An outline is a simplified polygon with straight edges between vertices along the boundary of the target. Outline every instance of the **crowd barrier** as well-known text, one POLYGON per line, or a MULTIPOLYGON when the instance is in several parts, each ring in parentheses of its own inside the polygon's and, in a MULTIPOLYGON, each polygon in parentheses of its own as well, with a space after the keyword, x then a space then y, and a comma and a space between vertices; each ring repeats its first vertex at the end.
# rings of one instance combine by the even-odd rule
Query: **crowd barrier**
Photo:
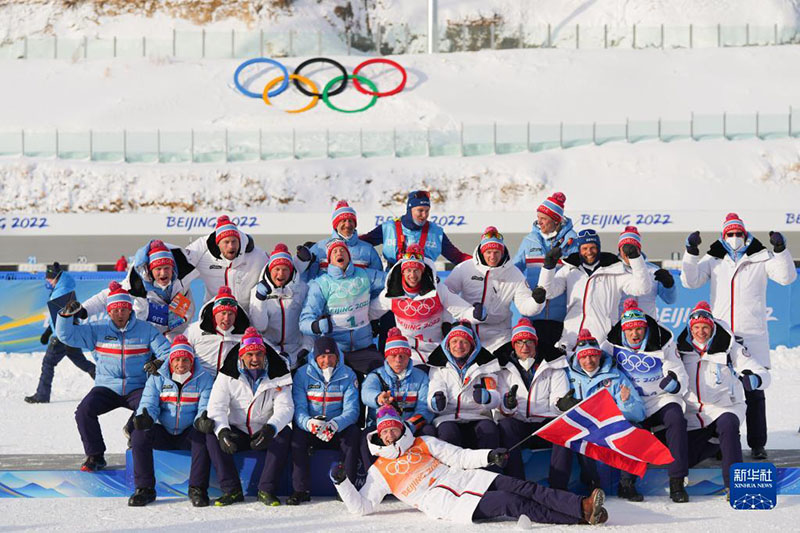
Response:
MULTIPOLYGON (((48 293, 44 285, 43 274, 8 273, 0 273, 0 352, 12 352, 29 353, 45 350, 38 340, 45 328, 44 321, 48 293)), ((800 277, 791 286, 782 286, 770 281, 767 286, 768 324, 771 347, 782 345, 791 347, 800 346, 800 277)), ((677 334, 684 328, 689 314, 696 303, 709 297, 708 284, 701 289, 687 290, 680 285, 678 271, 673 271, 678 288, 676 303, 666 306, 659 300, 659 321, 677 334)), ((85 300, 108 286, 109 281, 122 279, 123 275, 117 272, 100 272, 82 273, 71 273, 76 282, 76 294, 79 300, 85 300)), ((200 280, 195 280, 191 286, 198 314, 204 295, 204 286, 200 280)), ((448 272, 441 272, 440 276, 444 278, 448 272)), ((103 317, 93 317, 93 321, 103 317)))

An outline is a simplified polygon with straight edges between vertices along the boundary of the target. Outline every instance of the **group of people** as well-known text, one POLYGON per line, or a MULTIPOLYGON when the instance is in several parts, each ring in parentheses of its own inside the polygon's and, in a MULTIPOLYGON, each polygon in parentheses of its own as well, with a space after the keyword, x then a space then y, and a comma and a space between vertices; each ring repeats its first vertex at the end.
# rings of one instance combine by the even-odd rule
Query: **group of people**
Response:
MULTIPOLYGON (((464 521, 508 517, 555 523, 602 523, 608 518, 594 460, 578 454, 589 497, 567 493, 573 451, 553 445, 548 488, 526 481, 519 442, 532 449, 550 445, 529 435, 601 389, 608 389, 627 421, 656 433, 671 451, 670 496, 676 503, 689 501, 684 484, 690 466, 721 451, 726 487, 729 464, 743 460, 738 427, 745 421, 753 458, 767 457, 764 390, 770 383, 765 289, 767 277, 784 285, 794 282, 796 270, 781 233, 770 233, 771 251, 750 233, 734 213, 726 217, 720 237, 700 259, 698 231, 687 237, 681 282, 690 289, 711 282, 711 303, 698 302, 678 338, 657 322, 657 298, 672 304, 676 285, 671 273, 646 261, 637 227, 628 226, 620 235, 614 252, 603 251, 595 230, 575 231, 564 211, 566 196, 556 192, 538 207, 532 230, 513 258, 497 228, 488 227, 470 256, 457 249, 438 225, 428 220, 431 196, 423 190, 409 193, 406 214, 358 236, 356 211, 342 200, 334 207, 331 238, 298 246, 294 257, 283 243, 267 254, 225 216, 219 217, 215 230, 184 249, 153 239, 137 252, 125 278, 82 303, 69 301, 41 341, 49 342, 38 392, 25 401, 48 402, 54 366, 65 354, 95 378, 95 385, 76 409, 76 419, 86 453, 83 470, 94 471, 106 466, 98 416, 122 406, 134 412, 126 428, 132 448, 136 489, 128 504, 141 507, 156 499, 152 449, 191 449, 189 496, 194 506, 207 506, 210 465, 215 466, 222 494, 214 505, 226 505, 245 500, 233 456, 250 449, 265 454, 257 498, 266 505, 281 505, 275 494, 281 466, 291 457, 293 491, 285 503, 294 506, 311 500, 310 458, 315 449, 339 449, 342 457, 329 474, 348 510, 366 515, 389 493, 432 516, 464 521), (199 276, 207 291, 197 321, 189 283, 199 276), (457 265, 442 282, 433 263, 441 254, 457 265), (359 462, 367 472, 366 482, 357 490, 359 462), (80 322, 105 310, 108 320, 80 322), (79 350, 93 351, 96 366, 85 360, 79 350), (514 308, 523 316, 512 325, 514 308)), ((45 274, 55 297, 69 289, 69 277, 55 265, 45 274)), ((618 489, 620 497, 641 502, 634 476, 622 472, 618 489)))

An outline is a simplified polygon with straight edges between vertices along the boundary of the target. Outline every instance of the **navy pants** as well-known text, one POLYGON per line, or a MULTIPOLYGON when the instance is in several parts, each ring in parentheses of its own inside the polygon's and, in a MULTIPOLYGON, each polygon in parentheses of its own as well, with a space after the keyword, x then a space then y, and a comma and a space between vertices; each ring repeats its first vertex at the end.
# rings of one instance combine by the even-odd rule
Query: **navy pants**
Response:
POLYGON ((51 338, 42 362, 41 374, 36 393, 36 397, 41 400, 46 401, 50 401, 52 383, 54 376, 54 369, 65 356, 77 367, 81 370, 87 373, 94 379, 95 375, 95 364, 86 358, 80 349, 65 345, 53 336, 51 338))
MULTIPOLYGON (((371 454, 369 450, 369 445, 368 438, 369 434, 376 431, 376 425, 372 424, 362 431, 362 435, 360 439, 360 452, 363 466, 365 473, 375 461, 376 457, 371 454)), ((437 433, 436 428, 432 424, 426 423, 415 436, 429 436, 436 437, 437 433)))
POLYGON ((767 423, 766 418, 765 395, 764 390, 756 390, 752 391, 745 391, 747 444, 752 449, 765 447, 767 440, 767 423))
POLYGON ((725 486, 729 488, 729 473, 731 465, 743 461, 740 434, 740 422, 737 416, 732 413, 724 413, 716 419, 713 423, 706 427, 690 431, 688 435, 689 464, 690 468, 705 459, 715 456, 719 450, 722 454, 722 472, 725 486), (719 444, 710 443, 709 439, 716 435, 719 440, 719 444))
POLYGON ((499 447, 500 443, 500 433, 498 428, 493 420, 485 419, 484 420, 464 422, 447 421, 440 424, 436 428, 438 438, 449 443, 460 447, 474 449, 491 449, 499 447))
POLYGON ((311 474, 310 459, 314 449, 339 449, 342 453, 342 459, 348 479, 354 484, 357 475, 359 451, 359 439, 361 432, 354 423, 346 428, 337 432, 330 441, 324 442, 311 433, 298 427, 293 433, 291 441, 292 461, 292 474, 293 490, 298 491, 311 491, 311 474))
MULTIPOLYGON (((287 459, 292 432, 288 425, 274 437, 265 451, 265 457, 264 464, 258 484, 258 490, 274 494, 278 487, 278 478, 287 459)), ((206 435, 206 442, 211 461, 216 471, 220 487, 224 493, 228 493, 242 490, 238 472, 233 455, 223 452, 214 433, 206 435)), ((231 427, 232 437, 240 451, 250 450, 251 436, 237 428, 231 427)))
POLYGON ((660 431, 655 435, 665 443, 674 458, 673 462, 668 465, 668 476, 676 478, 685 478, 688 474, 688 442, 687 423, 680 405, 673 402, 664 406, 658 411, 643 421, 640 425, 645 429, 649 429, 660 426, 665 426, 664 432, 660 431))
POLYGON ((134 430, 131 435, 135 488, 155 488, 153 450, 191 450, 191 462, 189 480, 189 486, 207 489, 209 484, 210 466, 210 459, 206 444, 206 436, 191 427, 176 435, 167 432, 162 424, 154 424, 150 430, 134 430))
POLYGON ((575 524, 583 522, 582 497, 566 491, 544 487, 532 482, 520 480, 502 475, 498 475, 488 489, 481 498, 473 514, 473 520, 481 520, 503 518, 511 518, 516 519, 525 514, 531 521, 541 523, 566 524, 575 524))
MULTIPOLYGON (((566 490, 569 482, 571 467, 571 451, 561 446, 555 445, 536 436, 530 439, 524 444, 510 452, 508 463, 505 470, 506 475, 521 480, 525 480, 524 466, 522 460, 522 447, 529 449, 543 449, 552 448, 548 481, 551 488, 566 490)), ((551 421, 551 419, 547 419, 541 422, 526 422, 510 417, 501 420, 498 424, 500 435, 500 445, 506 448, 510 448, 532 433, 551 421)))
POLYGON ((107 387, 94 386, 79 404, 75 413, 75 417, 85 452, 86 456, 99 455, 104 453, 106 449, 98 417, 118 408, 126 408, 132 411, 137 409, 143 392, 142 388, 134 390, 124 395, 119 395, 107 387))

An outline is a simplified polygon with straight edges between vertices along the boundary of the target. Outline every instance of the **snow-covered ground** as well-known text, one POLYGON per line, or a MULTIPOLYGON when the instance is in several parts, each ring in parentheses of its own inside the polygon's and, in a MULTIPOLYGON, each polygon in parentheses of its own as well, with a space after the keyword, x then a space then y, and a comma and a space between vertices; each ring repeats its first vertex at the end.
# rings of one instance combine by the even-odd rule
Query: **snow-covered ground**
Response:
MULTIPOLYGON (((484 531, 491 529, 516 530, 516 522, 468 526, 432 521, 397 501, 385 502, 377 515, 359 518, 348 514, 340 502, 324 499, 296 508, 287 507, 267 508, 252 501, 227 508, 194 509, 184 500, 162 500, 144 509, 129 509, 123 499, 0 499, 0 511, 3 515, 1 530, 50 531, 103 531, 188 531, 211 530, 243 531, 257 527, 262 530, 329 531, 333 530, 370 531, 391 529, 453 531, 484 531)), ((79 400, 91 385, 90 380, 67 361, 57 366, 52 404, 28 406, 21 398, 35 390, 41 355, 1 354, 0 359, 0 427, 5 428, 0 444, 0 454, 25 453, 81 453, 82 449, 73 418, 73 412, 79 400)), ((740 530, 789 531, 794 529, 800 508, 800 496, 780 496, 777 508, 768 512, 734 512, 722 497, 694 497, 689 504, 675 504, 664 498, 651 497, 643 504, 630 504, 611 497, 608 507, 611 518, 607 527, 635 530, 639 533, 685 532, 690 531, 729 532, 734 526, 740 530)), ((800 397, 795 393, 800 377, 800 348, 789 349, 780 347, 772 352, 773 382, 768 391, 769 449, 797 449, 800 445, 797 429, 800 424, 800 397)), ((128 415, 126 410, 118 410, 100 418, 110 453, 124 452, 125 444, 121 429, 128 415)), ((537 529, 550 528, 555 531, 571 531, 575 528, 547 526, 533 526, 537 529)))

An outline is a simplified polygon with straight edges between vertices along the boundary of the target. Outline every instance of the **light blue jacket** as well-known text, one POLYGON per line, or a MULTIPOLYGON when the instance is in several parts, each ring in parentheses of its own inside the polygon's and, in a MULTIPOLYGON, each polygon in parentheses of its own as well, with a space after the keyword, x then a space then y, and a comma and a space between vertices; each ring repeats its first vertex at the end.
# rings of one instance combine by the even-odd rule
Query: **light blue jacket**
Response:
MULTIPOLYGON (((383 242, 382 247, 382 253, 387 262, 389 267, 395 264, 398 260, 397 253, 397 224, 395 220, 389 220, 382 223, 383 242)), ((428 222, 428 231, 426 236, 424 252, 426 257, 434 261, 442 254, 444 233, 443 229, 437 224, 432 222, 428 222)), ((403 223, 400 224, 404 238, 406 249, 412 244, 418 244, 421 238, 422 230, 414 230, 407 228, 403 223)))
POLYGON ((591 378, 580 366, 574 354, 569 359, 568 378, 576 399, 586 399, 601 388, 607 388, 614 398, 617 405, 622 413, 629 422, 635 423, 643 421, 645 417, 645 408, 643 400, 630 380, 616 365, 608 354, 604 352, 601 361, 599 371, 591 378), (626 402, 622 401, 620 397, 621 388, 624 384, 630 391, 630 396, 626 402))
POLYGON ((355 266, 361 268, 367 268, 379 271, 383 271, 383 264, 377 252, 373 246, 366 242, 359 239, 358 234, 355 230, 353 234, 349 239, 345 239, 334 230, 330 239, 324 239, 319 241, 311 247, 310 251, 314 254, 315 261, 309 264, 307 270, 303 273, 302 278, 305 281, 312 280, 324 274, 328 266, 327 259, 327 249, 326 244, 331 239, 335 238, 344 239, 348 247, 351 259, 355 266))
POLYGON ((148 377, 136 414, 141 414, 145 408, 156 423, 161 424, 168 433, 178 435, 193 425, 194 421, 206 410, 214 380, 199 364, 195 365, 192 376, 181 387, 172 380, 168 361, 161 366, 158 374, 148 377))
POLYGON ((428 423, 432 421, 433 415, 429 410, 427 404, 429 378, 427 374, 414 366, 410 359, 404 376, 401 380, 386 361, 382 367, 375 369, 366 376, 361 391, 361 402, 368 407, 367 426, 375 424, 376 413, 378 408, 377 397, 388 388, 401 410, 401 412, 404 421, 417 414, 422 415, 428 423))
MULTIPOLYGON (((62 271, 59 276, 53 289, 52 290, 48 301, 52 301, 75 290, 76 285, 74 280, 67 272, 62 271)), ((52 320, 52 317, 49 312, 47 313, 49 325, 52 331, 55 332, 56 327, 52 320)))
MULTIPOLYGON (((553 248, 560 246, 562 250, 562 257, 566 257, 579 250, 576 241, 577 236, 570 218, 565 217, 559 230, 555 236, 549 239, 542 235, 537 222, 533 223, 532 230, 523 240, 513 259, 514 264, 525 275, 529 285, 533 288, 537 286, 542 267, 545 254, 553 248)), ((566 315, 566 293, 552 299, 548 299, 544 308, 538 315, 529 318, 533 320, 548 320, 563 321, 566 315)))
POLYGON ((358 383, 355 373, 343 363, 343 358, 340 356, 329 383, 325 382, 322 372, 312 354, 308 354, 309 363, 299 368, 293 379, 292 393, 294 404, 294 429, 307 431, 307 424, 310 419, 319 416, 324 416, 327 421, 335 420, 339 432, 357 421, 360 407, 359 398, 358 383))
POLYGON ((164 336, 151 324, 136 319, 135 313, 131 313, 130 320, 123 329, 118 329, 110 319, 97 324, 75 325, 72 317, 58 316, 56 324, 56 335, 65 345, 92 351, 96 364, 95 386, 108 388, 120 395, 125 395, 144 386, 148 376, 142 366, 154 356, 165 361, 169 353, 170 344, 164 336))
POLYGON ((342 353, 365 349, 373 344, 373 337, 368 315, 370 301, 378 296, 384 287, 385 273, 377 270, 356 268, 351 261, 344 271, 336 265, 329 265, 326 273, 309 283, 309 289, 300 316, 300 330, 305 335, 314 337, 318 336, 312 329, 312 324, 318 319, 324 316, 331 317, 334 329, 326 334, 333 337, 342 353))

